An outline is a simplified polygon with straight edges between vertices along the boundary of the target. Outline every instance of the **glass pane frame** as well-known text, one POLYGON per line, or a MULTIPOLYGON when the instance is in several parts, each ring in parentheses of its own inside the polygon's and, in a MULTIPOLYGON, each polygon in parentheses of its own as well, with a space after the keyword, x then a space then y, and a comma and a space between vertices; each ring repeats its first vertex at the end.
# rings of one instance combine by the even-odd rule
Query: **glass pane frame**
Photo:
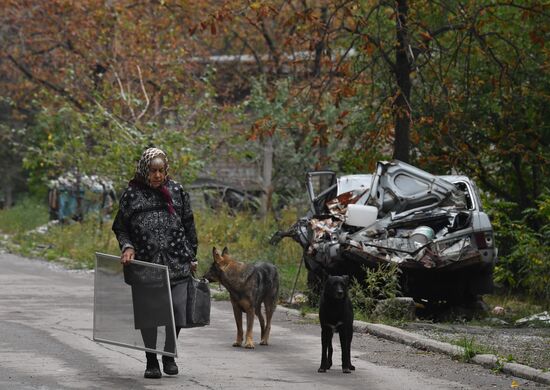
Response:
POLYGON ((158 272, 163 281, 160 290, 163 295, 160 304, 164 304, 163 310, 169 314, 168 323, 157 327, 157 345, 155 349, 145 347, 140 330, 135 327, 134 309, 132 287, 124 281, 123 267, 118 256, 96 252, 94 279, 93 339, 92 341, 159 354, 166 356, 177 357, 177 352, 174 314, 169 274, 167 266, 136 260, 131 261, 132 266, 147 267, 153 272, 158 272), (172 337, 173 352, 158 348, 166 341, 166 337, 172 337))

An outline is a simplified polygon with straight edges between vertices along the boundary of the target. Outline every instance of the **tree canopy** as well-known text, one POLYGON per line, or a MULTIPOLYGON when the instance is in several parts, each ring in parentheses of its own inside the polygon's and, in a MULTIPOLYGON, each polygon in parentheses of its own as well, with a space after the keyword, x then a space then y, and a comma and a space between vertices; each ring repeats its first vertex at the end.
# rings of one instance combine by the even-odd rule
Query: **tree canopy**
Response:
POLYGON ((264 189, 279 192, 290 186, 297 189, 302 177, 289 179, 288 172, 302 173, 313 167, 331 167, 344 172, 368 171, 379 158, 399 158, 438 173, 458 171, 475 177, 484 189, 523 208, 531 206, 548 185, 548 47, 550 5, 542 1, 391 1, 299 0, 239 1, 111 1, 4 1, 0 39, 3 100, 8 114, 2 122, 6 144, 19 145, 9 153, 11 161, 23 161, 26 169, 37 177, 72 166, 105 170, 110 174, 127 174, 139 150, 148 144, 163 143, 175 156, 176 166, 190 164, 194 173, 206 164, 211 149, 228 142, 238 157, 253 159, 272 172, 274 182, 263 180, 264 189), (271 169, 264 164, 271 157, 271 169))

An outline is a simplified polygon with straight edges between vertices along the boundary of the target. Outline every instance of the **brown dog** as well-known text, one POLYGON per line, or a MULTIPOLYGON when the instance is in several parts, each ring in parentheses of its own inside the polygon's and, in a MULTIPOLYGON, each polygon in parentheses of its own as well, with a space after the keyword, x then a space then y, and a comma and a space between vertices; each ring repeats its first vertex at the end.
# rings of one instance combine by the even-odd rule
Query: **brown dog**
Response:
POLYGON ((243 341, 242 312, 246 313, 247 323, 245 348, 255 348, 252 335, 254 319, 254 315, 258 316, 261 328, 261 345, 268 345, 272 317, 276 307, 278 298, 279 282, 277 269, 273 264, 264 262, 252 263, 244 263, 233 259, 225 247, 221 254, 214 246, 213 251, 214 262, 204 277, 211 282, 220 282, 229 292, 237 328, 237 337, 233 346, 240 347, 243 341), (261 309, 262 302, 265 308, 265 320, 262 314, 261 309))

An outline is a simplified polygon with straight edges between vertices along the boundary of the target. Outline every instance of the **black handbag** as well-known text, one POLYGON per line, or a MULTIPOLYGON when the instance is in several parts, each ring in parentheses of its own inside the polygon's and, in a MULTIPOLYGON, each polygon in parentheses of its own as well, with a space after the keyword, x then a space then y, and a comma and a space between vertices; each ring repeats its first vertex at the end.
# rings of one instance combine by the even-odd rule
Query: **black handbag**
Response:
POLYGON ((210 316, 211 300, 209 284, 208 280, 204 279, 196 279, 195 277, 191 277, 188 284, 186 316, 186 328, 197 327, 209 325, 210 321, 210 316))

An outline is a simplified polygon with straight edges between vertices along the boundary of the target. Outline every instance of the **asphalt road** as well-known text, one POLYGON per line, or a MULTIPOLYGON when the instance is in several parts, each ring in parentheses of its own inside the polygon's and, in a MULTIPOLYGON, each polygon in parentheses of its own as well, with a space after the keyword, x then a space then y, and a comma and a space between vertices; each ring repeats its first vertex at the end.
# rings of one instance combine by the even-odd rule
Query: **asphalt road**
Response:
MULTIPOLYGON (((0 389, 178 389, 182 388, 213 389, 271 388, 285 389, 506 389, 517 383, 520 389, 543 388, 547 386, 497 373, 477 365, 458 362, 440 354, 422 351, 365 334, 355 333, 352 348, 352 361, 357 370, 351 374, 343 374, 340 367, 339 348, 335 337, 335 366, 325 374, 316 373, 320 360, 320 328, 318 324, 293 316, 281 309, 276 312, 269 347, 257 345, 255 350, 231 347, 235 334, 235 327, 229 302, 214 302, 209 327, 182 330, 178 343, 180 375, 156 380, 142 378, 145 365, 144 354, 139 351, 93 342, 92 337, 93 305, 93 272, 68 271, 43 261, 31 260, 8 254, 0 254, 0 389)), ((255 341, 259 340, 259 327, 255 326, 255 341)))

